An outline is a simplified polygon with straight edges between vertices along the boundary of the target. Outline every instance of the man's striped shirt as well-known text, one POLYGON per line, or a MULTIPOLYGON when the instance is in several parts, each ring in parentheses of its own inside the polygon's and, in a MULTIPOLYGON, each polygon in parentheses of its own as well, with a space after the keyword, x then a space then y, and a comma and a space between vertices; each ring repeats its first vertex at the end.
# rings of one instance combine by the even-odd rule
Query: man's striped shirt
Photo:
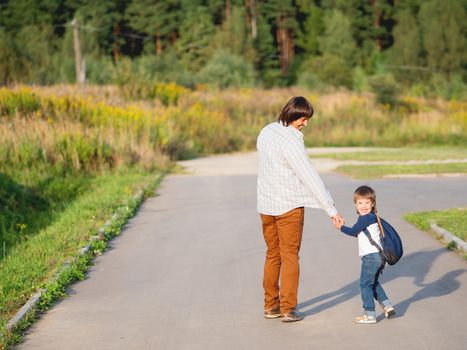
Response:
POLYGON ((259 213, 274 216, 280 215, 298 207, 304 207, 320 208, 326 211, 329 216, 333 216, 337 214, 333 199, 325 187, 319 175, 309 159, 305 149, 302 133, 292 126, 285 126, 281 123, 275 122, 263 128, 257 139, 258 161, 257 200, 257 209, 259 213))

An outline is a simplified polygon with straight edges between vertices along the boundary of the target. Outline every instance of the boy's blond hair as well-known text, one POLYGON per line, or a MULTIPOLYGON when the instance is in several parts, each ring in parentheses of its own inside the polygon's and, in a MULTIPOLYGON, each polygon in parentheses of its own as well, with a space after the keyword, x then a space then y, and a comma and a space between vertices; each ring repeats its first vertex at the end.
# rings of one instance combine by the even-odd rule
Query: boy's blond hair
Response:
POLYGON ((358 187, 354 192, 353 198, 355 204, 357 200, 357 199, 362 198, 371 200, 373 207, 373 211, 375 212, 377 211, 376 206, 376 194, 375 190, 370 187, 366 185, 365 185, 358 187))

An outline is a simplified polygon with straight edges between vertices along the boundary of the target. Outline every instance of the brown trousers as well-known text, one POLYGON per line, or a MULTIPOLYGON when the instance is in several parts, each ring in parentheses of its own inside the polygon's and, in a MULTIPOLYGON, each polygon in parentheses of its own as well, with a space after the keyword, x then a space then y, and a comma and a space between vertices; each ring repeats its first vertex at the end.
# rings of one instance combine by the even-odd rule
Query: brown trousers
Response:
POLYGON ((264 309, 269 310, 275 308, 280 305, 281 312, 285 313, 289 312, 296 307, 299 279, 299 253, 302 237, 304 218, 304 208, 300 207, 292 210, 284 214, 277 216, 273 216, 260 214, 261 218, 264 238, 267 246, 267 250, 264 268, 263 286, 264 290, 264 309), (279 286, 279 277, 280 279, 280 289, 279 286))

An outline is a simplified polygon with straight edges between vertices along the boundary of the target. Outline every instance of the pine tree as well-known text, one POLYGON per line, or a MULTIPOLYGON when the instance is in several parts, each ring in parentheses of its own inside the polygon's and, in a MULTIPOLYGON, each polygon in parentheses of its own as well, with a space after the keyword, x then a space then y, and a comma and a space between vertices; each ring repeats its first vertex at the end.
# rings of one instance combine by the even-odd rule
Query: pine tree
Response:
POLYGON ((390 34, 394 22, 393 17, 393 0, 322 0, 322 7, 327 11, 339 10, 345 16, 350 23, 350 32, 358 49, 355 53, 354 61, 356 65, 363 66, 371 69, 371 61, 375 54, 384 50, 392 45, 392 38, 390 34))
POLYGON ((63 1, 57 0, 44 0, 40 1, 30 0, 16 0, 12 1, 9 1, 4 4, 2 4, 0 14, 0 26, 4 27, 7 32, 16 33, 20 31, 23 26, 30 25, 49 25, 54 23, 54 19, 61 8, 59 7, 63 1))
POLYGON ((324 32, 323 10, 315 4, 313 0, 303 0, 298 2, 301 10, 306 16, 306 18, 303 23, 303 30, 298 32, 296 43, 298 47, 302 48, 307 56, 316 56, 319 52, 319 38, 324 32))
POLYGON ((396 16, 397 23, 394 28, 393 34, 394 40, 394 45, 391 47, 390 52, 391 62, 397 66, 394 71, 399 78, 406 81, 412 81, 421 75, 417 71, 423 64, 421 54, 421 42, 420 33, 416 17, 409 7, 397 13, 396 16))
POLYGON ((283 76, 286 76, 289 72, 289 68, 295 56, 295 40, 299 28, 296 19, 296 15, 297 9, 292 0, 270 0, 263 3, 261 7, 262 14, 269 20, 271 21, 276 35, 276 39, 279 55, 280 68, 283 76))
POLYGON ((423 41, 423 46, 426 53, 427 65, 434 70, 448 74, 461 72, 463 66, 466 62, 465 56, 466 50, 466 24, 465 20, 466 16, 466 12, 461 0, 431 0, 423 3, 420 10, 419 19, 422 31, 423 41))
POLYGON ((120 46, 124 44, 124 39, 121 35, 120 37, 124 12, 130 1, 131 0, 102 0, 98 1, 90 0, 85 0, 77 9, 75 16, 79 17, 81 28, 80 32, 83 34, 83 43, 87 52, 92 52, 95 56, 113 54, 115 60, 117 60, 120 54, 120 46))
POLYGON ((349 19, 338 10, 333 10, 328 12, 324 19, 325 27, 325 31, 319 42, 320 51, 324 54, 330 54, 341 58, 346 61, 349 65, 353 65, 355 59, 356 45, 351 34, 351 25, 349 19))
POLYGON ((181 14, 179 10, 179 1, 175 0, 133 0, 129 5, 126 11, 126 18, 130 27, 140 33, 146 34, 154 38, 155 51, 159 55, 162 53, 164 46, 175 41, 176 33, 181 14))
POLYGON ((258 56, 257 66, 261 79, 268 88, 278 83, 280 75, 280 69, 277 48, 274 44, 274 39, 271 31, 271 27, 267 21, 263 16, 258 16, 258 28, 257 39, 255 42, 255 46, 258 56))
POLYGON ((249 63, 254 63, 256 59, 256 53, 253 46, 253 41, 247 24, 247 20, 244 9, 237 6, 231 6, 231 14, 222 25, 221 30, 217 33, 213 39, 213 49, 221 49, 238 56, 243 56, 249 63))
POLYGON ((203 6, 197 6, 195 7, 191 5, 187 8, 181 6, 186 14, 179 28, 179 37, 175 44, 176 52, 184 66, 189 70, 196 71, 200 70, 205 64, 209 57, 209 51, 212 38, 216 30, 212 22, 212 18, 207 8, 203 6))
POLYGON ((21 75, 25 73, 21 71, 24 66, 21 61, 22 60, 17 57, 21 57, 20 53, 13 41, 10 34, 6 33, 1 27, 0 30, 0 85, 6 85, 10 84, 14 82, 20 81, 21 75))

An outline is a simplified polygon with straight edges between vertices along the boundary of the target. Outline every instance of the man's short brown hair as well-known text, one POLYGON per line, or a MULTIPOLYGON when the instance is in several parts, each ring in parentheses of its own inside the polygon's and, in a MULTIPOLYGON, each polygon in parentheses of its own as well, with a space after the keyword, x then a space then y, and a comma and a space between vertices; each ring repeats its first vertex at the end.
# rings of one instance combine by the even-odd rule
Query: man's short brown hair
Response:
POLYGON ((287 126, 294 121, 306 116, 307 119, 309 119, 313 116, 314 110, 310 102, 305 98, 301 96, 297 96, 290 99, 284 107, 281 112, 278 118, 278 122, 280 122, 284 125, 287 126))

